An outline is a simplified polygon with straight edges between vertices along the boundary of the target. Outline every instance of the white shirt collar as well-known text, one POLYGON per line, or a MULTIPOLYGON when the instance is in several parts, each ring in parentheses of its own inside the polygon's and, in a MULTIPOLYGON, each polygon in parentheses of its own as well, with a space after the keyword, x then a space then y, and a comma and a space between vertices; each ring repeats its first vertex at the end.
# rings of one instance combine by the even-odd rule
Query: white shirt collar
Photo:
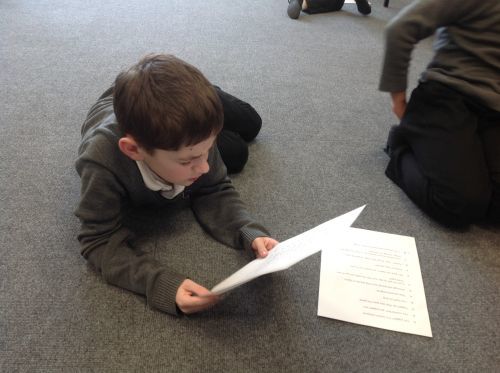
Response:
POLYGON ((142 161, 136 161, 138 167, 144 182, 147 188, 153 191, 159 191, 163 197, 168 199, 172 199, 183 191, 185 188, 184 186, 167 183, 156 174, 142 161))

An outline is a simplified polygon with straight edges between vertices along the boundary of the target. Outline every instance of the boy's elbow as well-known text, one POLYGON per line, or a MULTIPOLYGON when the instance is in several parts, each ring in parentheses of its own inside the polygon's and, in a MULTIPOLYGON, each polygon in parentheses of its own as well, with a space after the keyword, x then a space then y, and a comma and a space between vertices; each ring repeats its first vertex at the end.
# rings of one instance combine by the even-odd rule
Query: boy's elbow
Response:
POLYGON ((93 250, 89 252, 83 252, 82 250, 82 255, 93 268, 100 272, 102 271, 102 251, 104 251, 98 248, 93 250))

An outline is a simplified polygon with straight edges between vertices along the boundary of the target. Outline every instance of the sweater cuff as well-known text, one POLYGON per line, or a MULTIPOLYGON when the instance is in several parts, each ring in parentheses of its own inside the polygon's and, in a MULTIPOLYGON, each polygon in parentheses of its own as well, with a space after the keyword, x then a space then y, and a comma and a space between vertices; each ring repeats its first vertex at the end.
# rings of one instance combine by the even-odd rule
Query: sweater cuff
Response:
POLYGON ((154 284, 151 293, 147 298, 148 305, 152 308, 174 315, 178 316, 182 314, 177 307, 175 299, 176 299, 177 290, 186 277, 177 273, 167 272, 159 275, 154 284))

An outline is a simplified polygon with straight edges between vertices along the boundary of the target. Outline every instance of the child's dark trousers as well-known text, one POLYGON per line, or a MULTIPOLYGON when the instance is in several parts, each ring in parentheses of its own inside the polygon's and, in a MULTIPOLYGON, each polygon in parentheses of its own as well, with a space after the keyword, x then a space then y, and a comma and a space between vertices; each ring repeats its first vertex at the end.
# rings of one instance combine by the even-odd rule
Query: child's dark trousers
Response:
POLYGON ((386 175, 392 180, 423 210, 438 221, 447 225, 462 226, 485 219, 500 220, 500 113, 477 103, 473 99, 437 82, 421 83, 412 93, 400 125, 395 128, 395 143, 391 152, 391 159, 386 170, 386 175))

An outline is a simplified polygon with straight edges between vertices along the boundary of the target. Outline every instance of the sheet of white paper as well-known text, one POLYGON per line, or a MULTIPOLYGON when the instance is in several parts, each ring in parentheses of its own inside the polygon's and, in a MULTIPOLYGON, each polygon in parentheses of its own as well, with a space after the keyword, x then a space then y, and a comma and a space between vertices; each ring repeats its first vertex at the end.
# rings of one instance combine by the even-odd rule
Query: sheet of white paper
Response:
POLYGON ((217 294, 222 294, 258 277, 270 273, 286 269, 309 256, 317 252, 330 243, 335 240, 335 235, 341 230, 348 228, 357 218, 365 206, 362 206, 352 211, 324 223, 306 232, 280 243, 270 251, 266 258, 254 260, 214 287, 210 290, 217 294))
POLYGON ((396 331, 432 337, 431 329, 417 251, 414 238, 410 237, 352 228, 345 230, 344 239, 337 241, 322 251, 318 311, 317 315, 359 324, 396 331))

